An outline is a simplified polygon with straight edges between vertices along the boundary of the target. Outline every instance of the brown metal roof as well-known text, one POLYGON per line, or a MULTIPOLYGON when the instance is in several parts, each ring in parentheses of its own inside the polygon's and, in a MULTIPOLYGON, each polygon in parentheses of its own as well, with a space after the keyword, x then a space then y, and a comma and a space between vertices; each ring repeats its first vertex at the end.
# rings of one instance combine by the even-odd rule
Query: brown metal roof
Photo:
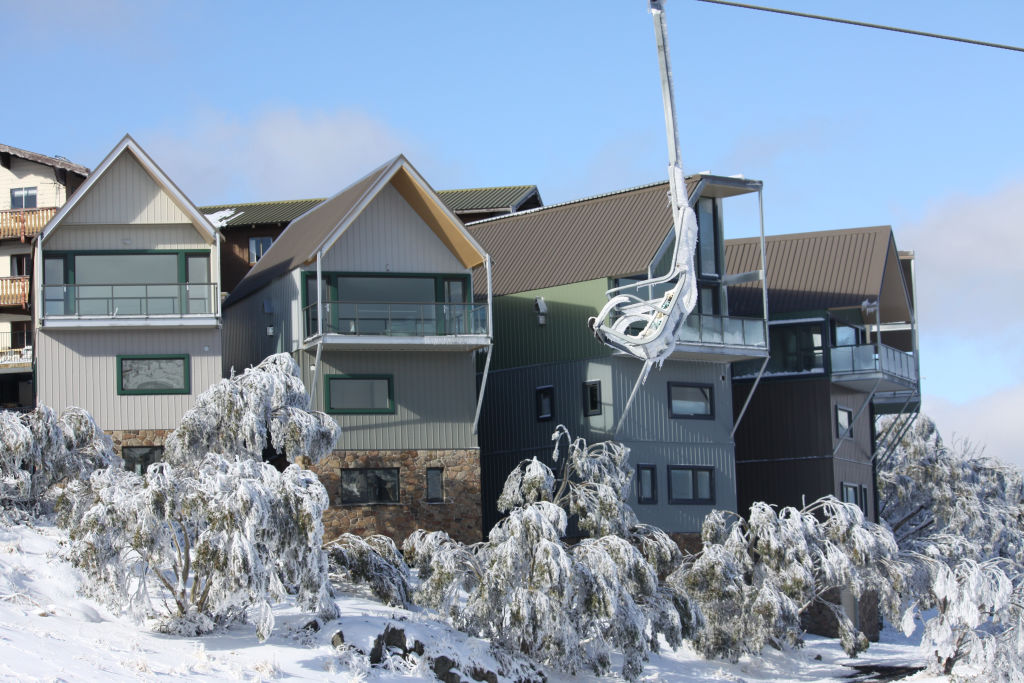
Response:
MULTIPOLYGON (((627 190, 521 212, 473 223, 468 226, 472 234, 492 258, 493 295, 501 295, 608 277, 626 276, 645 272, 671 229, 672 221, 667 181, 627 190)), ((701 177, 687 178, 688 192, 693 192, 701 177)))
MULTIPOLYGON (((875 301, 881 294, 888 255, 894 244, 890 226, 873 227, 767 236, 765 240, 769 315, 775 315, 859 305, 866 300, 875 301)), ((759 238, 726 240, 726 272, 737 273, 759 269, 759 238)), ((762 306, 760 286, 738 285, 729 289, 730 313, 734 315, 760 315, 762 306)))
POLYGON ((464 212, 503 210, 515 211, 534 194, 539 198, 538 188, 534 185, 441 190, 437 192, 440 199, 455 213, 464 212))
POLYGON ((217 216, 216 225, 222 229, 243 226, 272 223, 288 223, 323 202, 323 198, 217 205, 198 207, 200 211, 208 217, 217 216))
POLYGON ((85 178, 90 172, 88 168, 71 162, 61 157, 52 157, 3 144, 0 144, 0 154, 8 154, 31 161, 71 172, 81 176, 85 178))

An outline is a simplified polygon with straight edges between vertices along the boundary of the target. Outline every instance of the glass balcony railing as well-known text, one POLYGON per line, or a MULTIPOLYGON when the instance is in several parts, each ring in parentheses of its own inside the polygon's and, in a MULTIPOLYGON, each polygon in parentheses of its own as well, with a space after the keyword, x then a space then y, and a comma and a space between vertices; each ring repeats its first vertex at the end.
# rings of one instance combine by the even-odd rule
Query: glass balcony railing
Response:
POLYGON ((830 348, 831 369, 833 374, 861 372, 880 372, 917 382, 917 371, 914 355, 883 345, 878 346, 876 354, 876 345, 856 345, 830 348))
POLYGON ((209 316, 215 314, 218 288, 216 283, 173 283, 167 284, 57 284, 43 285, 43 317, 48 318, 73 317, 96 317, 209 316))
POLYGON ((705 344, 744 347, 766 348, 766 324, 763 319, 693 314, 687 318, 677 337, 678 343, 705 344))
POLYGON ((30 333, 23 331, 15 331, 13 332, 0 332, 0 367, 5 366, 30 364, 32 360, 32 350, 30 333))
MULTIPOLYGON (((486 304, 373 302, 325 302, 322 307, 323 315, 322 333, 361 336, 436 336, 459 335, 486 335, 488 331, 486 304)), ((317 306, 312 304, 304 309, 306 337, 314 336, 318 333, 317 306)))

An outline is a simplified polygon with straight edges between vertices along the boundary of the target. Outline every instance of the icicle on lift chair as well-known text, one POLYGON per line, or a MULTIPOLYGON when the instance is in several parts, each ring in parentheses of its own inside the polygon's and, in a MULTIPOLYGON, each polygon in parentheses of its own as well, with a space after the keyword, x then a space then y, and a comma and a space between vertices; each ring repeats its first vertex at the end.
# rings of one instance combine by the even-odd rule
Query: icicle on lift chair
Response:
POLYGON ((663 100, 669 151, 669 196, 673 217, 674 251, 669 273, 640 282, 610 289, 606 293, 609 299, 596 317, 590 318, 589 323, 596 337, 611 348, 633 356, 643 361, 643 367, 614 429, 613 436, 618 433, 637 393, 654 365, 660 367, 675 349, 678 334, 696 303, 697 290, 694 268, 694 254, 698 233, 697 219, 688 197, 680 156, 666 30, 662 0, 650 0, 650 10, 653 15, 660 67, 663 100), (673 284, 662 296, 645 299, 637 295, 646 289, 649 298, 657 285, 673 284), (627 289, 636 293, 626 293, 627 289))

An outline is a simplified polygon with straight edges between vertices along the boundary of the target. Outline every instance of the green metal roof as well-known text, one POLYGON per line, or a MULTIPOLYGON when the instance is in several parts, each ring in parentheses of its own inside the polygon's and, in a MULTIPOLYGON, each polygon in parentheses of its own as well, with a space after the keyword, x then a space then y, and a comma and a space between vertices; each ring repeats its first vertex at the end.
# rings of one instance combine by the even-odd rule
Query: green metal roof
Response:
POLYGON ((272 223, 288 223, 324 201, 323 198, 218 205, 198 207, 201 212, 211 219, 215 226, 220 228, 272 223))
POLYGON ((518 209, 520 205, 533 195, 539 192, 534 184, 513 186, 444 190, 437 191, 438 196, 452 212, 481 211, 504 209, 518 209))

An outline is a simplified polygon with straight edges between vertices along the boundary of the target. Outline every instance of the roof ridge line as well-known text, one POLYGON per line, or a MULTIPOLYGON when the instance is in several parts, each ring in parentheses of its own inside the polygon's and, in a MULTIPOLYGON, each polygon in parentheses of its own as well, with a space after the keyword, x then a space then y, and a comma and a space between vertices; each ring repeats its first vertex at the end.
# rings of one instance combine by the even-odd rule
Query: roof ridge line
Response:
POLYGON ((279 204, 294 203, 314 201, 323 202, 327 198, 307 198, 303 199, 275 200, 236 203, 211 204, 196 208, 205 209, 213 209, 227 207, 238 207, 271 204, 279 204))

